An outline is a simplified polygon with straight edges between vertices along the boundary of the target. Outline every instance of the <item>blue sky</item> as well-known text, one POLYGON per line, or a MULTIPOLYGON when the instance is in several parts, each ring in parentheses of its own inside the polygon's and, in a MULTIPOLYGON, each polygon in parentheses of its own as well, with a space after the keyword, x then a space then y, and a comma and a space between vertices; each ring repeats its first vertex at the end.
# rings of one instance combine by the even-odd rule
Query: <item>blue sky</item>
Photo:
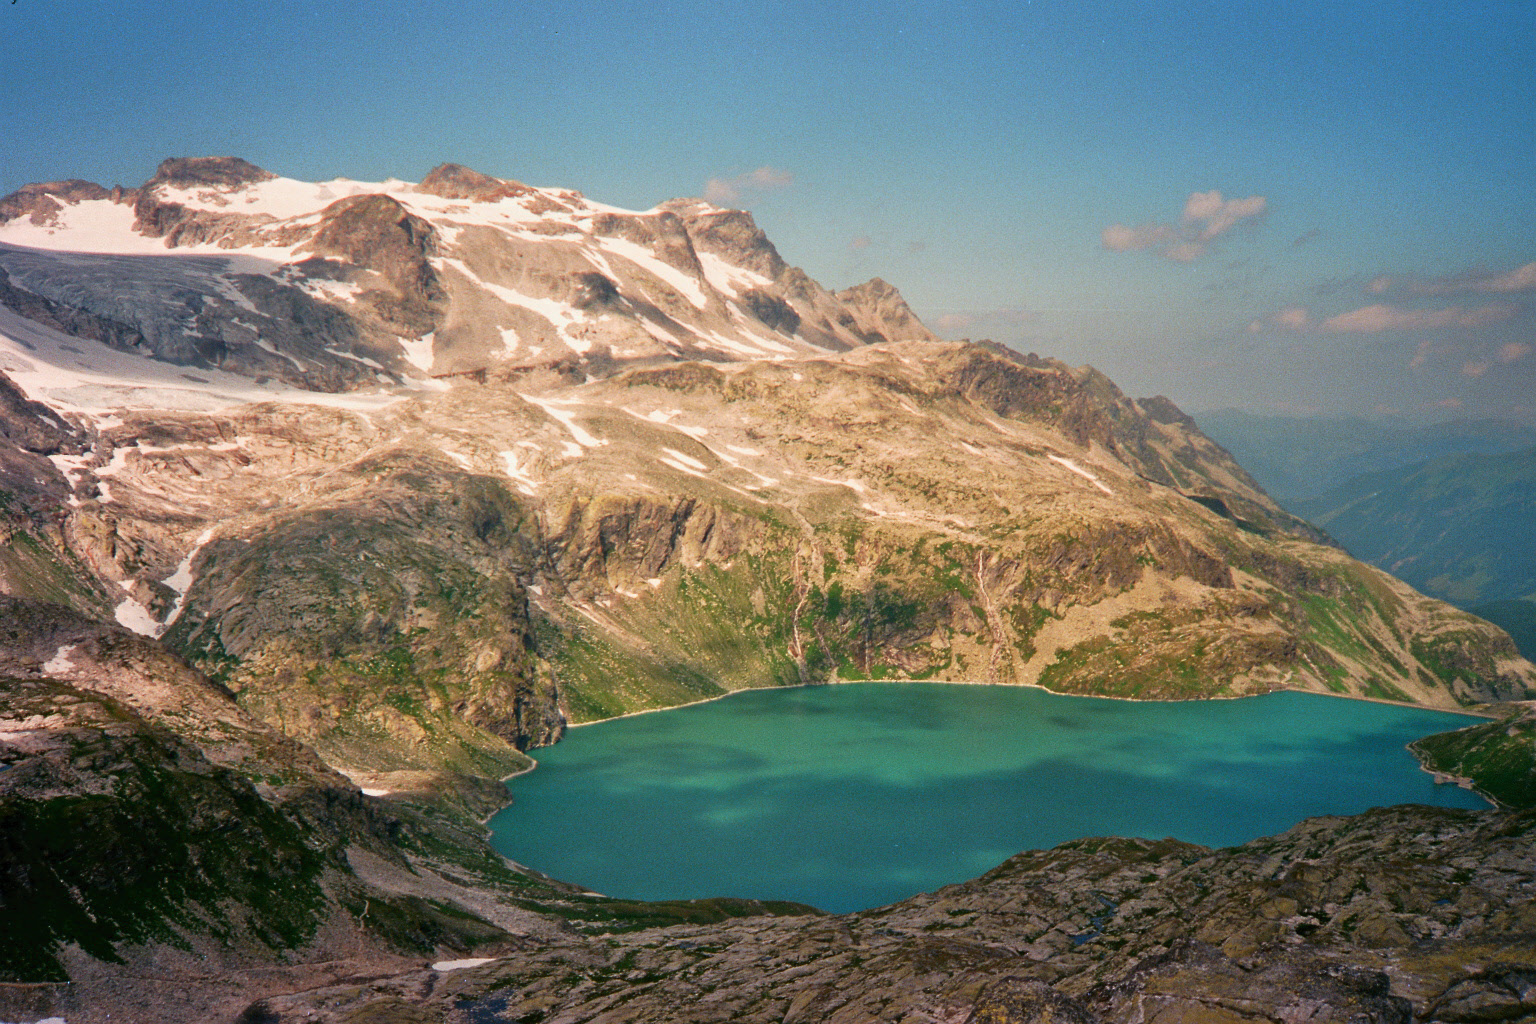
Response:
POLYGON ((1536 419, 1536 3, 1065 3, 560 3, 389 5, 347 3, 24 0, 0 7, 0 194, 26 182, 71 177, 135 186, 167 155, 235 154, 292 178, 417 178, 443 160, 640 209, 674 196, 705 194, 751 210, 787 259, 834 288, 879 275, 897 285, 928 323, 947 336, 987 337, 1105 370, 1131 394, 1165 393, 1193 411, 1231 405, 1259 412, 1536 419))

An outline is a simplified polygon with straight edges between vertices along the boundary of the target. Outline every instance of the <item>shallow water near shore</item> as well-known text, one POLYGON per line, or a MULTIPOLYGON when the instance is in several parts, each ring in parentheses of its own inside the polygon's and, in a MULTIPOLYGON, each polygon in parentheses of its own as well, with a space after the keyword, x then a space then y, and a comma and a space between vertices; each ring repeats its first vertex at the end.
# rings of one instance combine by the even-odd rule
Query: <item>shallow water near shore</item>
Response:
POLYGON ((552 876, 617 897, 656 899, 732 896, 802 901, 837 913, 877 906, 981 874, 1016 853, 1088 836, 1173 837, 1216 847, 1281 832, 1308 816, 1351 813, 1400 802, 1475 809, 1489 804, 1472 792, 1434 782, 1403 746, 1414 738, 1471 724, 1474 719, 1451 713, 1288 692, 1234 700, 1157 703, 1069 697, 1021 687, 870 683, 742 692, 726 699, 581 727, 554 747, 538 750, 539 768, 509 782, 515 803, 490 821, 494 843, 505 855, 552 876))

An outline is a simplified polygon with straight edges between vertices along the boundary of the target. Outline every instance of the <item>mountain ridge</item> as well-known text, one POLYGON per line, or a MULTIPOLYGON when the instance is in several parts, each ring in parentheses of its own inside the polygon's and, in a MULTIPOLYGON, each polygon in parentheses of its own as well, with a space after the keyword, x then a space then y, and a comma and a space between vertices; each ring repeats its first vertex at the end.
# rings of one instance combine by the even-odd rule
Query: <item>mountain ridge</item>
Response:
POLYGON ((18 287, 82 316, 110 319, 109 341, 182 364, 270 376, 301 387, 335 390, 367 386, 377 379, 486 371, 499 364, 534 365, 573 356, 578 362, 619 365, 675 358, 735 358, 845 349, 875 340, 934 339, 892 287, 871 282, 834 295, 785 262, 748 214, 690 198, 635 212, 593 203, 570 189, 540 189, 444 163, 422 181, 298 183, 231 157, 167 159, 145 185, 124 192, 77 181, 28 185, 0 201, 0 269, 14 290, 18 287), (115 293, 92 287, 78 256, 61 267, 52 250, 101 253, 99 274, 115 293), (147 308, 122 298, 124 282, 141 282, 140 292, 170 290, 170 302, 147 308), (190 304, 197 317, 188 331, 178 313, 190 304))
MULTIPOLYGON (((1317 994, 1318 1006, 1402 1011, 1379 982, 1327 972, 1409 964, 1420 1008, 1452 991, 1503 992, 1504 975, 1451 976, 1400 951, 1449 934, 1508 953, 1532 927, 1526 911, 1392 904, 1374 856, 1428 856, 1416 879, 1491 843, 1501 861, 1477 867, 1474 900, 1496 907, 1529 876, 1503 871, 1530 830, 1529 815, 1441 815, 1398 809, 1219 854, 1171 842, 1089 841, 1018 861, 950 894, 899 903, 878 926, 744 900, 642 905, 588 894, 507 863, 486 847, 477 819, 506 798, 497 782, 574 723, 760 687, 865 678, 987 681, 1122 697, 1188 700, 1294 688, 1462 709, 1532 697, 1536 673, 1503 633, 1353 559, 1292 515, 1167 398, 1131 399, 1099 371, 993 345, 936 341, 883 280, 831 293, 788 264, 747 214, 688 199, 636 213, 444 164, 420 183, 296 183, 231 159, 169 160, 141 190, 31 187, 1 202, 0 367, 0 688, 0 820, 23 868, 0 878, 6 906, 46 864, 61 864, 61 923, 0 950, 5 982, 72 980, 143 1012, 247 1019, 430 1020, 507 1010, 516 986, 521 1016, 599 1013, 572 962, 631 996, 696 960, 669 954, 723 941, 751 960, 763 935, 829 969, 763 1010, 767 1020, 862 1013, 919 957, 933 980, 899 985, 903 1005, 958 1021, 1025 1002, 1127 1020, 1126 994, 1180 976, 1229 992, 1261 963, 1317 994), (1136 899, 1171 917, 1128 958, 1077 943, 1104 909, 1074 878, 1102 869, 1127 898, 1116 944, 1133 930, 1136 899), (264 893, 257 868, 215 847, 233 807, 247 824, 233 850, 270 843, 284 887, 264 893), (64 858, 50 823, 87 811, 111 823, 101 843, 64 858), (165 892, 160 902, 127 902, 91 854, 122 858, 165 892), (1323 875, 1254 876, 1255 856, 1308 859, 1335 840, 1323 875), (483 974, 422 973, 420 958, 482 952, 504 959, 483 974), (968 906, 1006 905, 1030 892, 1029 922, 956 924, 968 906), (169 977, 204 979, 208 1003, 179 1002, 144 979, 165 964, 169 977), (1002 957, 1064 1000, 1004 984, 1002 957), (1196 863, 1222 886, 1208 893, 1182 871, 1196 863), (142 834, 164 837, 165 861, 147 856, 142 834), (1177 909, 1208 898, 1208 923, 1177 909), (1404 837, 1436 834, 1430 853, 1404 837)), ((737 953, 704 970, 727 995, 753 989, 737 953)), ((687 1016, 704 1004, 676 992, 636 1014, 687 1016)), ((1261 998, 1294 1016, 1276 982, 1261 998)))

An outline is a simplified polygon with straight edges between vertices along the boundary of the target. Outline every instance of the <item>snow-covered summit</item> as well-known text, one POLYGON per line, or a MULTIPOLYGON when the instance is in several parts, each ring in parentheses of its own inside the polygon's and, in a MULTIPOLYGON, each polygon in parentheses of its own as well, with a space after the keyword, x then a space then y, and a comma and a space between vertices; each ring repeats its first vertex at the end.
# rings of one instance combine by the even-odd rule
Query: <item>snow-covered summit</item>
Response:
POLYGON ((421 180, 298 182, 231 157, 170 159, 140 188, 112 189, 77 180, 30 185, 0 200, 0 305, 50 328, 172 363, 325 391, 351 390, 431 376, 514 373, 562 363, 595 377, 624 366, 692 358, 728 361, 846 350, 871 342, 933 338, 892 290, 877 281, 835 295, 786 263, 747 213, 695 200, 675 200, 643 212, 604 205, 568 189, 534 187, 445 163, 421 180))

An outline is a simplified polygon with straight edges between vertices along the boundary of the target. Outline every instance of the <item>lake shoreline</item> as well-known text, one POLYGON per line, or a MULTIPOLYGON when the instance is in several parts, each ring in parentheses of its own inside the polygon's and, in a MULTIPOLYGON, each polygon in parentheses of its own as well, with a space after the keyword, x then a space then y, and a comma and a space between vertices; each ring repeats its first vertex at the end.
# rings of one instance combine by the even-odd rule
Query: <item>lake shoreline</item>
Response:
MULTIPOLYGON (((1262 693, 1176 699, 1137 698, 1111 695, 1063 693, 1035 683, 1001 683, 961 680, 867 679, 840 679, 790 684, 780 686, 748 687, 665 707, 643 709, 583 722, 567 722, 567 731, 619 720, 707 704, 749 692, 802 689, 849 684, 878 684, 901 685, 913 683, 960 686, 990 686, 1036 690, 1059 697, 1078 697, 1149 704, 1239 700, 1266 695, 1262 693)), ((1347 700, 1436 711, 1496 721, 1499 716, 1490 712, 1427 707, 1423 705, 1350 694, 1341 694, 1295 687, 1279 687, 1266 693, 1289 692, 1313 694, 1347 700)), ((531 763, 526 767, 503 777, 500 781, 504 784, 532 772, 540 766, 538 760, 524 750, 531 763)), ((1456 784, 1477 794, 1496 808, 1500 805, 1470 784, 1447 778, 1443 782, 1456 784)), ((1434 776, 1437 783, 1442 782, 1441 775, 1429 768, 1420 760, 1410 744, 1406 747, 1418 763, 1419 769, 1434 776)), ((490 820, 511 804, 506 805, 480 819, 480 824, 488 827, 490 820)))
MULTIPOLYGON (((848 684, 878 684, 901 685, 916 683, 961 686, 993 686, 1007 688, 1031 689, 1062 697, 1077 697, 1134 703, 1161 704, 1239 700, 1280 692, 1306 693, 1347 700, 1442 712, 1495 721, 1501 716, 1491 712, 1442 708, 1400 701, 1297 687, 1283 686, 1261 693, 1168 699, 1132 697, 1100 694, 1068 693, 1051 689, 1038 683, 1013 683, 960 680, 878 679, 833 679, 822 682, 805 682, 776 686, 748 687, 665 707, 643 709, 583 722, 567 722, 568 730, 639 716, 706 704, 747 692, 801 689, 848 684)), ((509 778, 526 772, 518 772, 509 778)))
MULTIPOLYGON (((735 843, 737 822, 788 814, 745 848, 766 849, 805 826, 806 835, 759 863, 790 864, 803 857, 812 867, 797 889, 760 889, 773 897, 827 906, 820 870, 862 848, 843 837, 848 822, 889 814, 907 815, 917 786, 951 786, 932 825, 914 829, 906 816, 860 840, 890 877, 911 873, 937 834, 947 846, 964 834, 997 863, 1025 849, 1045 849, 1084 835, 1177 836, 1203 845, 1226 846, 1282 832, 1308 817, 1356 813, 1367 807, 1407 803, 1484 810, 1491 804, 1475 791, 1434 785, 1417 764, 1401 760, 1408 740, 1480 720, 1468 714, 1377 700, 1341 705, 1278 696, 1244 705, 1186 701, 1077 701, 1044 687, 939 681, 932 687, 856 686, 765 698, 681 718, 676 726, 659 721, 581 737, 571 751, 553 751, 539 762, 554 775, 516 787, 518 812, 493 823, 493 843, 537 870, 631 898, 663 898, 588 863, 600 832, 616 828, 633 848, 669 850, 680 835, 683 845, 665 857, 689 864, 703 841, 735 843), (873 768, 820 767, 823 757, 856 747, 874 753, 873 768), (1188 811, 1159 795, 1146 804, 1155 812, 1142 821, 1136 809, 1185 778, 1191 767, 1188 811), (579 804, 579 842, 560 852, 565 820, 579 804), (838 800, 835 828, 819 822, 813 809, 838 800), (669 794, 628 821, 644 792, 669 794), (854 781, 828 790, 815 782, 817 772, 854 781), (569 773, 584 763, 599 773, 590 780, 569 773), (1046 804, 1046 792, 1068 794, 1065 804, 1046 804), (746 780, 759 763, 767 769, 762 782, 746 780), (556 782, 582 778, 577 790, 562 790, 556 782), (708 804, 710 792, 730 798, 716 808, 708 804), (655 828, 667 842, 640 839, 655 828), (616 779, 611 794, 597 778, 616 779), (1169 768, 1151 744, 1166 748, 1169 768), (1193 741, 1208 736, 1212 753, 1193 741), (1021 782, 998 782, 1016 771, 1021 782)), ((862 868, 849 891, 870 887, 882 873, 862 868)), ((964 865, 929 882, 945 885, 978 867, 964 865)), ((720 867, 712 861, 699 868, 706 883, 720 867)), ((632 850, 614 870, 634 872, 632 850)), ((716 694, 678 707, 713 703, 730 694, 716 694)), ((667 898, 691 898, 696 892, 682 887, 667 898)), ((727 881, 716 879, 699 890, 713 892, 727 881)), ((812 690, 799 685, 756 689, 812 690)))
MULTIPOLYGON (((1259 693, 1165 700, 1108 695, 1063 693, 1035 683, 998 683, 958 680, 914 680, 835 679, 816 683, 799 683, 773 687, 748 687, 686 703, 661 708, 645 709, 581 723, 567 723, 567 730, 628 718, 706 704, 748 692, 797 689, 837 685, 874 683, 897 685, 916 683, 962 686, 991 686, 1030 689, 1061 697, 1079 697, 1147 704, 1240 700, 1266 695, 1259 693)), ((1443 712, 1477 719, 1498 720, 1499 716, 1493 712, 1428 707, 1417 704, 1351 694, 1345 694, 1294 687, 1279 687, 1266 693, 1286 692, 1312 694, 1345 700, 1443 712)), ((1420 771, 1430 774, 1437 784, 1452 784, 1474 793, 1488 802, 1491 808, 1499 810, 1503 805, 1476 786, 1471 780, 1447 775, 1428 767, 1410 741, 1404 748, 1412 755, 1420 771)), ((532 766, 507 777, 504 782, 533 771, 537 766, 536 759, 532 766)), ((481 822, 487 825, 494 813, 481 822)))

